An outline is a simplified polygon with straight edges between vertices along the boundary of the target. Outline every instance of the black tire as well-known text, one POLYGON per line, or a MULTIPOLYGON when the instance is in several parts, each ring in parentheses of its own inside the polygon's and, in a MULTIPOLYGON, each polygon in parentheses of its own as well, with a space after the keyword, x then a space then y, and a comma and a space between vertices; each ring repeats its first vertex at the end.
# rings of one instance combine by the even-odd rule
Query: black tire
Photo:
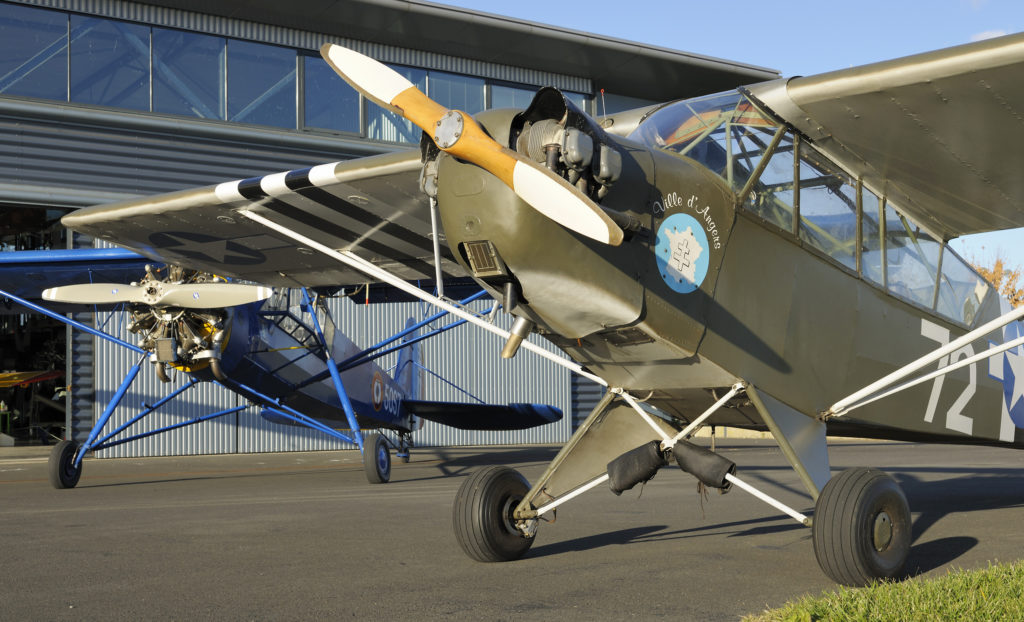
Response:
POLYGON ((862 587, 877 579, 899 578, 902 574, 911 544, 911 527, 909 506, 900 487, 890 476, 876 469, 858 467, 843 471, 828 482, 817 500, 812 530, 815 556, 823 572, 836 582, 847 586, 862 587))
POLYGON ((382 435, 375 433, 364 434, 363 443, 363 451, 362 455, 364 468, 367 479, 371 484, 387 483, 390 479, 391 465, 391 459, 387 442, 382 435))
POLYGON ((500 466, 491 466, 477 471, 461 485, 455 499, 453 511, 453 523, 456 539, 465 553, 474 560, 484 562, 496 562, 516 560, 523 556, 533 543, 533 536, 527 537, 514 526, 512 512, 529 491, 529 484, 521 474, 511 468, 500 466))
POLYGON ((68 440, 64 440, 55 445, 51 451, 48 463, 49 478, 52 485, 58 489, 74 488, 80 479, 82 468, 81 462, 77 468, 74 465, 74 458, 79 447, 78 443, 68 440))

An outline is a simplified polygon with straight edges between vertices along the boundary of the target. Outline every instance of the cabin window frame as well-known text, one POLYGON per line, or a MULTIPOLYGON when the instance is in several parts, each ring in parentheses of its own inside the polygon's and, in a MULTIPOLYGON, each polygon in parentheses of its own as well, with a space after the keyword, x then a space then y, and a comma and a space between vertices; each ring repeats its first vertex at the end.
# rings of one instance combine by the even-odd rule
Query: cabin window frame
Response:
MULTIPOLYGON (((854 176, 843 166, 815 147, 813 141, 791 125, 766 112, 754 99, 747 98, 766 118, 774 120, 783 134, 790 134, 793 154, 793 197, 791 229, 787 229, 765 218, 748 206, 746 200, 748 194, 755 188, 765 167, 760 167, 736 197, 741 211, 763 226, 776 231, 810 252, 822 258, 871 286, 938 319, 970 329, 977 324, 980 310, 987 304, 995 289, 977 270, 957 254, 947 240, 943 240, 909 218, 883 193, 879 193, 866 182, 862 176, 854 176), (854 264, 852 268, 800 237, 801 215, 801 196, 800 173, 801 153, 807 144, 816 150, 818 155, 825 158, 851 180, 855 190, 855 216, 856 222, 854 264), (888 228, 885 210, 890 207, 906 223, 914 225, 917 231, 927 234, 930 240, 939 245, 929 307, 892 289, 888 261, 888 228), (985 292, 979 300, 975 294, 975 306, 972 317, 966 322, 963 313, 957 318, 940 310, 941 289, 944 278, 943 268, 947 266, 947 253, 952 253, 958 267, 964 268, 979 282, 985 285, 985 292), (864 204, 863 193, 866 189, 877 199, 878 211, 877 217, 880 260, 881 284, 865 275, 863 256, 864 252, 864 204)), ((762 162, 766 163, 772 158, 779 141, 774 142, 762 155, 762 162)), ((726 156, 731 160, 733 154, 726 156)), ((969 299, 960 302, 965 304, 969 299)))

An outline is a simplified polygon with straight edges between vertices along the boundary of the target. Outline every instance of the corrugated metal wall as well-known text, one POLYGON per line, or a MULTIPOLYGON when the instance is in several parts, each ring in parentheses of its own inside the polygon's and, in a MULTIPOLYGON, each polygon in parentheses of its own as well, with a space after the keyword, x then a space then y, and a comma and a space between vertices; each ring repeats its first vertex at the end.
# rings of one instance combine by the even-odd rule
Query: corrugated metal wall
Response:
POLYGON ((579 427, 590 413, 597 405, 606 392, 604 387, 584 377, 573 374, 571 380, 571 411, 573 420, 572 425, 573 430, 579 427))
MULTIPOLYGON (((428 422, 413 437, 418 446, 476 445, 565 442, 573 430, 571 373, 562 367, 523 350, 511 361, 500 359, 501 339, 468 324, 426 341, 423 347, 424 365, 429 371, 425 380, 425 400, 473 402, 471 395, 490 403, 527 402, 551 404, 563 410, 564 416, 560 422, 529 430, 502 432, 463 431, 428 422)), ((247 452, 306 451, 345 448, 345 444, 305 428, 273 424, 259 417, 257 408, 249 407, 241 412, 125 444, 97 453, 101 457, 122 457, 247 452)), ((337 299, 329 304, 338 327, 360 345, 371 345, 400 330, 409 316, 419 319, 433 313, 433 309, 418 303, 357 305, 346 299, 337 299)), ((138 357, 134 352, 94 337, 93 402, 85 410, 76 410, 76 438, 83 441, 89 425, 97 419, 138 357)), ((200 383, 135 426, 137 432, 160 428, 245 403, 234 394, 211 383, 200 383)), ((105 429, 112 431, 185 382, 184 374, 177 374, 170 385, 161 383, 147 363, 105 429)), ((127 316, 123 313, 97 313, 97 327, 132 343, 135 337, 126 331, 127 316)), ((381 359, 382 367, 391 368, 397 355, 381 359)), ((73 401, 80 408, 88 402, 87 396, 77 395, 73 401)), ((534 341, 549 351, 558 352, 553 346, 534 337, 534 341)), ((508 318, 502 313, 497 320, 507 328, 508 318)), ((487 309, 491 304, 478 301, 477 310, 487 309)))
POLYGON ((54 205, 81 206, 195 187, 272 172, 289 170, 390 150, 383 146, 361 141, 187 119, 160 118, 138 113, 89 109, 85 107, 0 98, 0 194, 4 201, 54 205))

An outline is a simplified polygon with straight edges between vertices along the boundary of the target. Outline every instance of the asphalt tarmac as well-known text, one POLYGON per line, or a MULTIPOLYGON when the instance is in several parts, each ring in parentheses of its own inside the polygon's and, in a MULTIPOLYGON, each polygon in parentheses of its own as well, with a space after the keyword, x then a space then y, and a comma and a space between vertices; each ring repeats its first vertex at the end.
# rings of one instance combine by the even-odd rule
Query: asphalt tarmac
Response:
MULTIPOLYGON (((554 524, 542 524, 532 549, 516 563, 484 564, 469 560, 454 541, 450 504, 467 474, 485 464, 509 464, 534 480, 557 450, 554 446, 415 450, 411 464, 394 463, 391 484, 373 486, 366 482, 358 453, 341 452, 89 460, 77 489, 55 491, 48 482, 44 453, 0 448, 0 620, 305 620, 322 619, 397 620, 627 619, 732 620, 804 595, 837 589, 817 568, 808 529, 741 490, 699 498, 695 479, 676 468, 664 469, 648 485, 617 497, 601 486, 562 507, 554 524)), ((1023 454, 1012 450, 889 443, 842 442, 831 448, 832 469, 874 465, 893 474, 905 489, 915 521, 910 566, 913 575, 938 576, 952 567, 975 568, 1024 558, 1024 532, 1018 528, 1024 485, 1023 454)), ((808 514, 813 504, 771 441, 734 441, 718 448, 739 464, 738 476, 808 514)))

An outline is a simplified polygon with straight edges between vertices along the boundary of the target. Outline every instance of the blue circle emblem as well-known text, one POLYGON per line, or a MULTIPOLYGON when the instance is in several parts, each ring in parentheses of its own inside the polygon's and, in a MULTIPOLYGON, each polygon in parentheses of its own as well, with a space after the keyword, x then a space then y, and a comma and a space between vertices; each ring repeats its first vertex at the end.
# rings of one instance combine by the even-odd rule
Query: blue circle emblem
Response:
POLYGON ((661 224, 657 232, 655 251, 659 273, 668 286, 675 291, 683 294, 690 293, 697 289, 706 277, 708 271, 710 250, 706 233, 700 222, 688 214, 676 213, 665 219, 661 224))

